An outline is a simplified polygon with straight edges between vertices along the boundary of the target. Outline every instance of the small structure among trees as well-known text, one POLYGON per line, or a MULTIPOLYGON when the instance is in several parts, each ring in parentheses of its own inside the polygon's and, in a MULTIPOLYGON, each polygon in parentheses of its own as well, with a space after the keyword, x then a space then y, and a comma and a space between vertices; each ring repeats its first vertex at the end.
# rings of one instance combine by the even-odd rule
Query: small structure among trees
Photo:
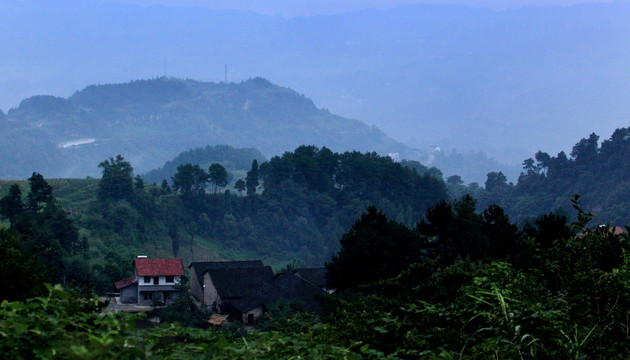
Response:
POLYGON ((172 303, 178 295, 178 291, 174 286, 180 283, 184 274, 183 264, 181 259, 150 259, 140 256, 134 260, 134 275, 128 278, 115 282, 116 289, 121 291, 121 302, 126 303, 136 303, 140 305, 151 305, 156 302, 161 303, 172 303))
POLYGON ((325 285, 324 268, 297 269, 274 275, 270 266, 264 266, 261 260, 243 261, 192 262, 189 266, 191 277, 191 295, 205 306, 211 307, 215 311, 222 314, 227 314, 233 319, 238 319, 247 324, 254 324, 271 304, 282 298, 289 300, 300 300, 306 310, 317 313, 321 310, 318 300, 318 296, 326 294, 324 290, 325 285))

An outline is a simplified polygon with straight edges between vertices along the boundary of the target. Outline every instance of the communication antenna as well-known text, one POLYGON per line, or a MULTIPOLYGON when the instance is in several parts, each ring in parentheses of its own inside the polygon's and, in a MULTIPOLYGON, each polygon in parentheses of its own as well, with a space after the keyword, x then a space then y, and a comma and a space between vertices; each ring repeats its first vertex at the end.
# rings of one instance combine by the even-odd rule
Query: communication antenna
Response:
POLYGON ((164 77, 167 77, 167 62, 166 57, 163 62, 164 62, 164 77))
POLYGON ((224 79, 225 83, 228 83, 228 75, 227 64, 225 64, 225 77, 224 79))

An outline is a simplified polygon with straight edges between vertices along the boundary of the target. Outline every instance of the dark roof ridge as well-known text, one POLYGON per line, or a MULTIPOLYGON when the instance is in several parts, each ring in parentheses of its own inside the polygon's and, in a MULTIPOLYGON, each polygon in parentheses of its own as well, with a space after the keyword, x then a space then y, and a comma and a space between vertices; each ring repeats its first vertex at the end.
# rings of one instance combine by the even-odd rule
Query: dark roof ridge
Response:
POLYGON ((293 275, 294 274, 308 283, 318 287, 325 286, 326 282, 325 275, 327 271, 325 267, 312 267, 310 268, 298 268, 293 271, 293 275))
POLYGON ((256 260, 230 260, 224 261, 226 260, 214 261, 203 261, 191 262, 188 268, 190 268, 196 265, 206 266, 215 265, 230 265, 235 264, 246 265, 240 267, 253 267, 264 266, 263 261, 258 259, 256 260))

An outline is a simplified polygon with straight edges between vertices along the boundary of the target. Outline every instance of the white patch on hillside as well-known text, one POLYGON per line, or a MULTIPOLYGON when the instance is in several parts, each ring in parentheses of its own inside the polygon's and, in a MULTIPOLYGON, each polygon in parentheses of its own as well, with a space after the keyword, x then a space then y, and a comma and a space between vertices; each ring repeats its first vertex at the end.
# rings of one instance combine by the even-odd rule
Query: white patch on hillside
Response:
POLYGON ((97 140, 93 138, 82 138, 84 139, 80 139, 62 142, 57 145, 58 148, 75 148, 84 145, 88 144, 93 143, 97 140))

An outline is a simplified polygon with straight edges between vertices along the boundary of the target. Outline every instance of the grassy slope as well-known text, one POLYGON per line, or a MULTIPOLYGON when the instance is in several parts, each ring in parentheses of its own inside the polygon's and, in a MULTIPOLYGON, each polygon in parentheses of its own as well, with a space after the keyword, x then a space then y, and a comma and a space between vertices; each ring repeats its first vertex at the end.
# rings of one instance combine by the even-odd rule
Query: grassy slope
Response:
MULTIPOLYGON (((85 235, 88 239, 89 247, 89 253, 92 263, 102 263, 107 252, 112 250, 124 253, 139 255, 147 255, 154 258, 172 257, 171 239, 168 233, 168 228, 160 226, 160 234, 144 244, 130 245, 115 244, 112 239, 98 234, 90 229, 89 214, 91 204, 96 200, 99 179, 88 178, 84 179, 47 179, 48 183, 54 188, 54 195, 62 206, 69 212, 71 217, 79 228, 81 235, 85 235)), ((220 242, 194 235, 194 242, 190 242, 190 235, 180 229, 180 235, 188 240, 181 245, 179 257, 183 259, 186 265, 193 261, 224 260, 239 260, 259 258, 261 256, 247 250, 230 248, 220 242)), ((11 184, 16 183, 20 186, 25 195, 28 191, 28 181, 10 181, 0 180, 0 196, 5 196, 11 184)), ((279 268, 292 259, 264 258, 266 264, 279 268)), ((0 226, 7 228, 10 224, 6 221, 1 221, 0 226)))

